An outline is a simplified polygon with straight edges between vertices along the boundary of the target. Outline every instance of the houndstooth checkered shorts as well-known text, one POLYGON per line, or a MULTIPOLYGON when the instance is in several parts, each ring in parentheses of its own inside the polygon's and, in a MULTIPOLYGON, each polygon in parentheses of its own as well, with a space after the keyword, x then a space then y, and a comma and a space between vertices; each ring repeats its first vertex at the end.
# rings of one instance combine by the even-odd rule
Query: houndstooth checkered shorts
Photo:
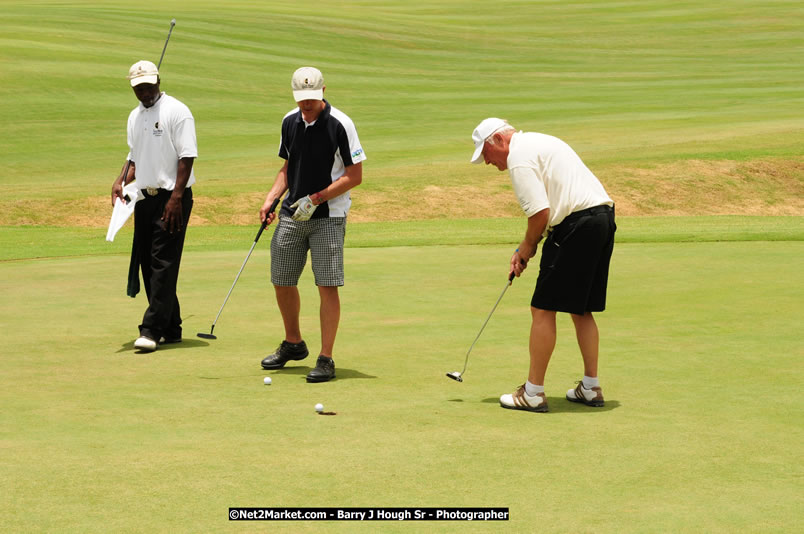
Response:
POLYGON ((344 286, 343 254, 346 222, 346 217, 334 217, 314 219, 306 221, 296 221, 288 217, 281 217, 271 240, 271 281, 276 286, 296 286, 306 263, 308 249, 310 253, 316 286, 344 286))

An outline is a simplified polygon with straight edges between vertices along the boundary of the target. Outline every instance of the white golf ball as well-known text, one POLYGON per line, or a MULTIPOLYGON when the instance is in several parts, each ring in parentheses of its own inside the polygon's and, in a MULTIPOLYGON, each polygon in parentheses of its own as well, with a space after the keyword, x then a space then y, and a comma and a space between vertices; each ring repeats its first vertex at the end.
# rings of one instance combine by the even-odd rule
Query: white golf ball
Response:
POLYGON ((323 404, 319 403, 315 405, 315 408, 316 412, 323 412, 324 407, 323 404))
POLYGON ((264 379, 264 383, 265 385, 269 385, 273 382, 272 381, 271 377, 265 377, 264 379))

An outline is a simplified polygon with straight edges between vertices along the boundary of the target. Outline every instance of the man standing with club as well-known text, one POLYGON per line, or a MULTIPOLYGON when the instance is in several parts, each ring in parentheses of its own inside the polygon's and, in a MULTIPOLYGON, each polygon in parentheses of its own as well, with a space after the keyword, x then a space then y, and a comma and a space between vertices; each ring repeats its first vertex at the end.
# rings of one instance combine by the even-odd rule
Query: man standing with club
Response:
POLYGON ((568 400, 598 407, 605 403, 598 378, 599 331, 592 313, 605 310, 608 273, 615 235, 614 204, 600 182, 569 146, 558 138, 538 133, 518 132, 502 119, 490 118, 481 122, 473 132, 474 152, 471 162, 493 164, 501 171, 508 170, 519 202, 528 219, 525 237, 511 258, 510 273, 520 276, 536 252, 538 243, 545 237, 537 281, 531 303, 532 322, 529 342, 530 366, 527 381, 512 394, 501 395, 501 407, 538 412, 548 411, 544 388, 544 378, 556 341, 556 312, 571 313, 584 365, 584 378, 565 395, 568 400))
MULTIPOLYGON (((140 104, 132 111, 128 119, 127 134, 130 150, 126 166, 113 184, 111 197, 113 206, 116 198, 123 198, 123 185, 135 180, 144 197, 135 204, 135 227, 131 277, 138 284, 136 264, 140 266, 149 304, 139 328, 140 334, 134 344, 135 348, 148 352, 156 350, 159 343, 181 342, 182 336, 180 308, 176 292, 179 270, 186 230, 193 203, 191 187, 195 181, 192 168, 197 151, 194 119, 187 106, 160 90, 160 79, 157 67, 151 61, 139 61, 130 68, 128 79, 140 104)), ((139 287, 130 288, 129 295, 134 297, 139 287)))
POLYGON ((299 324, 300 298, 297 283, 306 263, 308 249, 320 298, 321 349, 315 366, 306 377, 308 382, 325 382, 335 378, 335 367, 332 354, 340 317, 340 304, 338 288, 344 284, 343 253, 346 219, 351 202, 349 190, 362 183, 362 163, 366 158, 351 119, 324 99, 324 80, 320 71, 312 67, 302 67, 292 75, 291 87, 297 107, 284 116, 278 157, 285 160, 260 211, 260 221, 270 223, 278 216, 270 211, 271 205, 287 191, 279 216, 279 222, 271 243, 271 277, 284 326, 285 338, 275 352, 262 360, 263 369, 280 369, 290 360, 302 360, 308 356, 308 349, 302 337, 299 324))

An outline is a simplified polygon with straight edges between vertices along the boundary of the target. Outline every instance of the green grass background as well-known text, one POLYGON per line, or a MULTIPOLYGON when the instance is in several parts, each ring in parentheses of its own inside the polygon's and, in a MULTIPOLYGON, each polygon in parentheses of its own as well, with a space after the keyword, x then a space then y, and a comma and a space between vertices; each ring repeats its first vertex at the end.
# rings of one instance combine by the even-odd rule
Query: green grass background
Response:
MULTIPOLYGON (((0 363, 0 516, 5 532, 330 531, 760 532, 797 530, 802 506, 802 280, 804 229, 802 217, 695 216, 707 206, 706 190, 729 187, 728 180, 688 178, 703 193, 676 217, 620 217, 608 312, 599 315, 606 408, 592 411, 561 399, 581 371, 570 320, 563 317, 547 383, 551 414, 537 415, 500 410, 496 399, 524 380, 532 271, 514 283, 476 346, 464 384, 449 382, 503 285, 510 252, 524 230, 524 219, 493 217, 474 196, 492 171, 468 164, 470 131, 484 116, 503 116, 521 128, 565 137, 592 168, 608 170, 606 183, 652 203, 674 203, 619 169, 648 168, 688 161, 782 162, 800 170, 804 118, 802 6, 793 1, 635 2, 326 1, 309 4, 238 2, 0 2, 0 209, 7 224, 0 228, 0 324, 4 333, 0 363), (158 61, 171 17, 178 20, 163 65, 163 88, 189 105, 196 117, 201 156, 196 165, 198 198, 223 201, 204 209, 225 214, 257 211, 230 199, 267 190, 277 168, 278 123, 293 106, 287 80, 298 65, 315 64, 326 74, 328 97, 355 120, 368 155, 365 183, 354 194, 357 214, 363 193, 416 206, 434 185, 459 188, 478 205, 478 219, 451 219, 448 204, 435 221, 409 220, 404 211, 374 223, 349 223, 342 324, 336 346, 339 380, 313 387, 303 381, 310 362, 271 374, 275 384, 265 388, 258 362, 283 334, 267 276, 267 234, 261 240, 219 322, 213 343, 192 336, 207 331, 257 231, 256 225, 190 225, 180 284, 186 341, 151 355, 136 354, 132 346, 145 301, 124 297, 130 226, 111 244, 103 241, 107 215, 91 199, 105 197, 126 153, 123 121, 136 102, 124 79, 129 65, 142 57, 158 61), (229 523, 228 506, 509 506, 512 520, 507 524, 421 523, 229 523), (63 222, 82 209, 88 224, 63 222), (315 416, 317 401, 338 416, 315 416)), ((302 281, 302 326, 311 345, 318 345, 317 299, 309 272, 302 281)), ((798 200, 775 191, 773 180, 755 179, 749 185, 779 203, 798 200)))
MULTIPOLYGON (((14 220, 41 220, 42 214, 25 214, 43 198, 52 206, 93 195, 106 197, 126 155, 124 120, 137 103, 125 80, 129 65, 141 58, 159 59, 171 18, 178 19, 162 65, 163 89, 187 103, 196 117, 200 156, 196 166, 199 197, 226 199, 241 191, 266 191, 280 165, 276 155, 281 117, 294 106, 289 89, 290 75, 301 64, 316 64, 325 74, 328 98, 355 120, 369 159, 362 191, 417 199, 428 185, 449 186, 488 182, 490 170, 466 164, 471 152, 470 135, 475 125, 486 116, 502 116, 521 129, 543 131, 567 139, 593 169, 658 165, 691 158, 707 160, 799 159, 804 136, 804 69, 800 68, 804 39, 798 27, 804 8, 794 1, 624 2, 505 1, 492 4, 473 0, 417 1, 319 1, 314 5, 279 2, 118 2, 4 1, 0 38, 0 114, 3 118, 4 141, 0 148, 0 204, 14 220)), ((636 191, 648 186, 611 172, 608 184, 636 191)))

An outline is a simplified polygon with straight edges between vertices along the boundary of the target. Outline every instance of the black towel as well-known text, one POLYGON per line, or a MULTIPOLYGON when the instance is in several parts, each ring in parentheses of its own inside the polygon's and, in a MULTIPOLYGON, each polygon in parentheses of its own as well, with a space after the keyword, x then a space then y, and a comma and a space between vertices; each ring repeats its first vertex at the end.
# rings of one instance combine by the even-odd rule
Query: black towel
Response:
POLYGON ((140 290, 139 267, 139 260, 137 250, 137 232, 135 231, 133 236, 132 245, 132 249, 129 268, 126 294, 131 297, 134 298, 140 290))

